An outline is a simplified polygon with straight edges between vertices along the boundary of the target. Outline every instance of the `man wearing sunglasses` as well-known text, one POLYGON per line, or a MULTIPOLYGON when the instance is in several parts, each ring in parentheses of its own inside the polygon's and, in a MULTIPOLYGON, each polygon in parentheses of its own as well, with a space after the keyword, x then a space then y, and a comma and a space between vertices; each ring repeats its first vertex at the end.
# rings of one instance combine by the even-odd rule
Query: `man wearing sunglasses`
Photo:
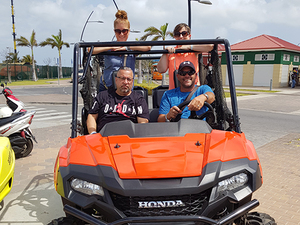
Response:
MULTIPOLYGON (((169 54, 163 54, 158 63, 157 67, 159 73, 165 73, 169 69, 169 90, 175 88, 173 77, 174 70, 177 70, 180 64, 185 61, 191 61, 196 67, 196 74, 199 70, 198 65, 198 54, 202 52, 208 52, 213 49, 213 45, 178 45, 175 47, 167 47, 169 54), (195 52, 179 53, 175 53, 176 49, 188 50, 192 50, 195 52)), ((184 23, 180 23, 174 28, 173 35, 176 40, 191 40, 191 30, 188 25, 184 23)), ((198 78, 197 76, 196 81, 198 85, 198 78)))
POLYGON ((196 71, 194 66, 192 62, 188 61, 183 61, 179 66, 177 77, 180 84, 180 87, 170 90, 165 92, 161 100, 159 112, 158 122, 167 122, 171 120, 171 119, 175 119, 178 113, 182 113, 181 118, 188 118, 190 115, 190 111, 196 111, 196 115, 200 115, 207 111, 207 107, 204 106, 204 102, 208 102, 210 104, 215 101, 215 96, 211 88, 207 85, 201 85, 193 94, 191 98, 191 102, 181 111, 177 106, 185 100, 195 87, 196 76, 196 71))
POLYGON ((149 122, 149 112, 148 107, 146 101, 143 96, 136 92, 132 91, 133 81, 133 71, 128 67, 121 67, 118 71, 116 75, 113 79, 115 79, 116 88, 111 87, 107 90, 98 93, 95 99, 92 107, 89 112, 87 120, 87 128, 89 133, 92 134, 100 131, 103 126, 107 123, 115 121, 127 120, 131 120, 132 122, 145 123, 149 122))

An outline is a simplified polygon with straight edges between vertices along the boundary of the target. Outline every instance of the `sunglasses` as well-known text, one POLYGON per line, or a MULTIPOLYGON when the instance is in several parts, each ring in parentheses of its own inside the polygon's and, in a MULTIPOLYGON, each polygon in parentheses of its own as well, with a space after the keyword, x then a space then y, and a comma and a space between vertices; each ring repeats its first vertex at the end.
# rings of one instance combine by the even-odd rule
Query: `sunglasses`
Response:
POLYGON ((178 71, 178 74, 181 76, 185 76, 187 73, 190 77, 191 76, 196 73, 195 72, 194 70, 190 70, 188 71, 178 71))
POLYGON ((129 29, 124 29, 122 30, 118 29, 113 30, 116 31, 114 32, 120 35, 122 33, 125 35, 128 33, 129 29))
POLYGON ((176 32, 174 33, 174 37, 180 37, 182 35, 184 37, 186 37, 190 34, 186 31, 182 31, 184 32, 176 32))

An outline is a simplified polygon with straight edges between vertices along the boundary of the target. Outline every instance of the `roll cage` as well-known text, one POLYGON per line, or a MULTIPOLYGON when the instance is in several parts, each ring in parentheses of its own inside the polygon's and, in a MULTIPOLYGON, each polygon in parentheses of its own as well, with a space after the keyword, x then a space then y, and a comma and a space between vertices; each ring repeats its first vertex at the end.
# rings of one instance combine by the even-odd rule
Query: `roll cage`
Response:
MULTIPOLYGON (((84 81, 87 77, 87 71, 90 69, 89 64, 91 60, 94 47, 135 46, 154 46, 181 45, 189 45, 210 44, 214 44, 214 49, 209 53, 211 57, 210 63, 213 69, 211 79, 212 80, 211 85, 216 97, 214 108, 215 108, 217 116, 217 123, 214 128, 225 130, 232 130, 236 132, 241 133, 238 111, 233 70, 231 52, 229 41, 226 39, 199 39, 195 40, 165 41, 143 41, 111 42, 79 42, 74 45, 73 76, 72 104, 71 138, 77 137, 78 125, 77 117, 78 111, 78 84, 84 81), (222 84, 221 67, 218 52, 218 45, 223 45, 224 47, 227 63, 227 71, 230 93, 232 112, 227 108, 224 92, 222 84), (83 75, 80 80, 78 80, 79 60, 79 52, 82 48, 84 51, 84 66, 83 75), (87 52, 87 48, 91 48, 89 52, 87 52)), ((130 54, 145 55, 154 55, 168 53, 168 50, 151 50, 146 52, 134 51, 130 51, 130 54)), ((199 58, 200 78, 201 85, 204 84, 207 76, 203 72, 204 65, 201 58, 199 58)), ((128 54, 128 51, 122 51, 114 52, 103 52, 97 55, 115 55, 128 54)), ((152 59, 157 57, 150 56, 145 57, 141 56, 136 59, 152 59)), ((193 52, 192 50, 176 50, 176 53, 193 52)))

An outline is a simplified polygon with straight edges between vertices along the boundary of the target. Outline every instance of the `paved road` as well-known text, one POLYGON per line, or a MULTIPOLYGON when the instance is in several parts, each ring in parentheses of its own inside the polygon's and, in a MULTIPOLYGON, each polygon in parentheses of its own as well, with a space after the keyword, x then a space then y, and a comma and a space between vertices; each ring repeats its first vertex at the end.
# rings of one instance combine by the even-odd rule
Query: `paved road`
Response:
MULTIPOLYGON (((278 95, 272 95, 273 97, 261 94, 257 96, 239 98, 239 103, 242 126, 242 130, 248 135, 251 133, 258 133, 264 141, 260 142, 258 137, 254 142, 258 147, 257 151, 263 166, 264 178, 264 186, 253 195, 262 203, 257 210, 268 213, 277 219, 278 224, 299 224, 300 218, 299 213, 300 205, 299 184, 300 186, 298 161, 300 154, 300 136, 298 116, 298 110, 300 110, 300 104, 295 104, 295 102, 300 102, 300 88, 291 94, 288 89, 281 95, 284 100, 280 100, 281 107, 276 106, 275 102, 279 100, 278 95), (278 132, 287 122, 282 119, 278 120, 276 115, 291 118, 296 118, 290 121, 291 132, 278 132), (275 125, 275 128, 271 130, 263 124, 268 120, 270 124, 275 125), (256 123, 253 123, 253 118, 256 118, 256 123), (288 103, 292 106, 285 107, 288 103)), ((35 129, 34 132, 39 142, 35 146, 31 155, 23 159, 18 159, 16 165, 14 182, 12 191, 5 199, 5 207, 0 213, 1 225, 37 224, 37 225, 49 223, 52 219, 57 218, 63 215, 60 199, 54 190, 53 183, 53 171, 55 159, 60 146, 64 145, 70 134, 69 126, 62 125, 35 129)), ((59 108, 54 109, 59 111, 59 108)))

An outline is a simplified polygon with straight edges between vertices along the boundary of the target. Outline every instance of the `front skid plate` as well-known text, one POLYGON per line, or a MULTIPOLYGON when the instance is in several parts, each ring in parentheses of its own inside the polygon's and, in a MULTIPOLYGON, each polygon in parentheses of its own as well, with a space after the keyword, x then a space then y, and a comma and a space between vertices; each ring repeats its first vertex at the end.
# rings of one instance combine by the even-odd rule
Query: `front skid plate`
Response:
POLYGON ((74 216, 77 218, 82 220, 92 225, 118 225, 130 223, 154 223, 152 224, 163 222, 204 222, 211 225, 225 225, 231 223, 235 220, 249 212, 251 210, 257 207, 259 204, 258 200, 255 199, 251 201, 240 207, 229 214, 216 221, 204 216, 167 216, 145 217, 128 217, 115 221, 111 223, 107 223, 99 220, 79 210, 68 205, 63 206, 65 212, 74 216))

